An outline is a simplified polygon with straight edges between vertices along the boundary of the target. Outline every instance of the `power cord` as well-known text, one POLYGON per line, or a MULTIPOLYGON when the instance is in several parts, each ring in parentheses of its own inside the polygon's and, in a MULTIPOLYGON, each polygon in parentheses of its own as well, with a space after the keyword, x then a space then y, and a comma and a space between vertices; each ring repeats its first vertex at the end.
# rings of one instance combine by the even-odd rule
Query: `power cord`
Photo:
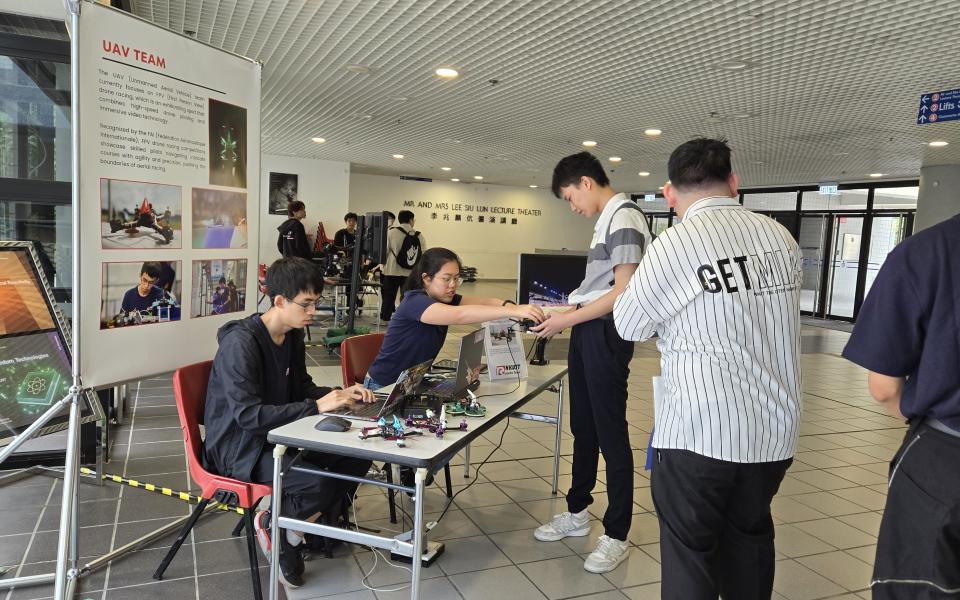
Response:
MULTIPOLYGON (((397 565, 382 555, 379 549, 372 546, 366 546, 372 551, 374 558, 374 562, 371 568, 363 576, 361 580, 361 584, 365 589, 375 592, 399 592, 407 589, 411 586, 408 584, 401 587, 388 589, 384 588, 376 588, 368 585, 369 577, 373 574, 382 558, 387 565, 393 568, 404 570, 412 574, 412 569, 403 565, 397 565)), ((360 530, 356 508, 356 499, 358 490, 355 490, 353 496, 351 504, 354 518, 354 525, 358 534, 360 530)))

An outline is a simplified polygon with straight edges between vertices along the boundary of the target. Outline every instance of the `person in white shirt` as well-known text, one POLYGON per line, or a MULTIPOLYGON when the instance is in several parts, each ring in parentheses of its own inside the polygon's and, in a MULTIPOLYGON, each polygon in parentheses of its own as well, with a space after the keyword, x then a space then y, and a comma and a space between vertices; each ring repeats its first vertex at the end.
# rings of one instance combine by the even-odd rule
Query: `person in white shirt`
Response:
POLYGON ((542 337, 550 337, 565 328, 572 327, 568 356, 570 393, 570 425, 574 438, 572 482, 566 498, 568 509, 535 531, 535 538, 541 541, 556 541, 569 536, 586 536, 591 532, 587 507, 594 501, 591 493, 596 483, 599 453, 603 453, 606 466, 608 507, 603 518, 604 533, 599 539, 596 548, 585 561, 584 568, 594 574, 612 571, 627 557, 629 550, 627 539, 633 512, 633 459, 626 416, 627 382, 634 343, 625 341, 616 333, 611 313, 616 297, 626 286, 652 239, 645 217, 636 204, 614 191, 600 161, 589 153, 583 152, 562 159, 555 167, 552 188, 554 195, 567 201, 574 212, 589 218, 599 214, 590 247, 584 280, 568 301, 577 305, 564 312, 553 312, 541 325, 531 328, 542 337))
POLYGON ((657 333, 662 375, 654 387, 655 423, 652 445, 652 494, 660 523, 661 593, 663 599, 770 599, 775 567, 774 528, 769 505, 793 459, 800 421, 799 298, 801 283, 801 252, 791 234, 774 220, 745 210, 737 200, 738 177, 731 170, 730 149, 725 141, 699 138, 683 144, 670 155, 664 196, 683 221, 659 235, 613 308, 618 333, 627 340, 642 341, 657 333))

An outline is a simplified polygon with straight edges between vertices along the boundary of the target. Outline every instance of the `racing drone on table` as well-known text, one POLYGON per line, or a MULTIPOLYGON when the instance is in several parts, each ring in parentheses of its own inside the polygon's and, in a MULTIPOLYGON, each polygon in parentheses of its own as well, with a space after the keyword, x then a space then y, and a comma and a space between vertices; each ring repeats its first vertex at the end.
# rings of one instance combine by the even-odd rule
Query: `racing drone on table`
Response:
POLYGON ((124 222, 120 219, 114 219, 110 221, 111 234, 124 230, 131 236, 139 233, 140 228, 147 228, 152 230, 162 238, 156 242, 163 245, 172 243, 174 232, 170 225, 171 215, 169 209, 161 215, 155 212, 151 203, 144 199, 143 204, 135 210, 132 220, 124 222))

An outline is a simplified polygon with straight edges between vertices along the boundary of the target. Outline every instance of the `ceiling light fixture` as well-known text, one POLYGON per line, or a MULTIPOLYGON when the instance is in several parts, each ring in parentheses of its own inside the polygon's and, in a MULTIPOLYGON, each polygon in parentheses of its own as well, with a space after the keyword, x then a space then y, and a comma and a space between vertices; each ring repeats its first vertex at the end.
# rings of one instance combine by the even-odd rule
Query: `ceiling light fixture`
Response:
POLYGON ((587 141, 583 141, 582 144, 585 147, 592 147, 590 148, 597 146, 597 142, 588 140, 587 141))
POLYGON ((350 64, 345 67, 348 72, 359 74, 368 74, 371 70, 369 66, 358 64, 350 64))
POLYGON ((646 177, 650 175, 650 172, 642 171, 637 174, 642 177, 646 177))
POLYGON ((446 171, 450 171, 453 169, 450 167, 441 167, 441 170, 446 171))
POLYGON ((458 178, 451 178, 450 181, 453 182, 460 182, 460 179, 458 178))
POLYGON ((477 175, 473 177, 476 180, 483 180, 484 178, 483 176, 477 175))
POLYGON ((459 76, 459 72, 455 69, 446 67, 435 69, 435 74, 439 77, 445 79, 453 79, 459 76))
POLYGON ((394 154, 391 156, 395 159, 403 159, 405 155, 401 154, 394 154))
POLYGON ((648 136, 653 137, 659 136, 662 134, 662 130, 653 128, 649 129, 644 130, 644 134, 648 136))
POLYGON ((721 69, 734 71, 738 71, 747 69, 750 65, 746 61, 730 60, 719 62, 716 66, 721 69))
POLYGON ((879 178, 883 176, 883 174, 881 173, 873 173, 869 174, 869 177, 874 178, 879 178))
POLYGON ((611 156, 610 158, 609 156, 609 161, 614 163, 621 162, 622 160, 622 158, 618 156, 611 156))
POLYGON ((314 142, 318 144, 322 144, 326 142, 326 139, 321 137, 313 137, 310 139, 314 142))
POLYGON ((538 188, 538 185, 534 184, 532 184, 528 186, 529 188, 534 189, 538 188))
POLYGON ((943 147, 948 145, 950 144, 946 141, 933 141, 929 142, 928 146, 933 147, 943 147))

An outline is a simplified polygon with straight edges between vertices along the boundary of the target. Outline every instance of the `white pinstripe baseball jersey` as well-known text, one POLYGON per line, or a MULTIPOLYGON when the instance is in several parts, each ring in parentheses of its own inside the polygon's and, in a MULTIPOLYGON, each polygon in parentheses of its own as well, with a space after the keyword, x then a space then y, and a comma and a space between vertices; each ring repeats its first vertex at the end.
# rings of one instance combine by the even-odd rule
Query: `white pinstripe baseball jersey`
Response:
POLYGON ((654 448, 684 449, 721 460, 750 463, 783 460, 794 455, 801 413, 800 375, 799 300, 802 273, 800 248, 787 230, 772 219, 743 209, 735 198, 701 198, 689 208, 682 223, 665 231, 654 241, 624 292, 618 297, 613 311, 617 330, 624 339, 639 341, 658 333, 664 397, 655 399, 654 448))

